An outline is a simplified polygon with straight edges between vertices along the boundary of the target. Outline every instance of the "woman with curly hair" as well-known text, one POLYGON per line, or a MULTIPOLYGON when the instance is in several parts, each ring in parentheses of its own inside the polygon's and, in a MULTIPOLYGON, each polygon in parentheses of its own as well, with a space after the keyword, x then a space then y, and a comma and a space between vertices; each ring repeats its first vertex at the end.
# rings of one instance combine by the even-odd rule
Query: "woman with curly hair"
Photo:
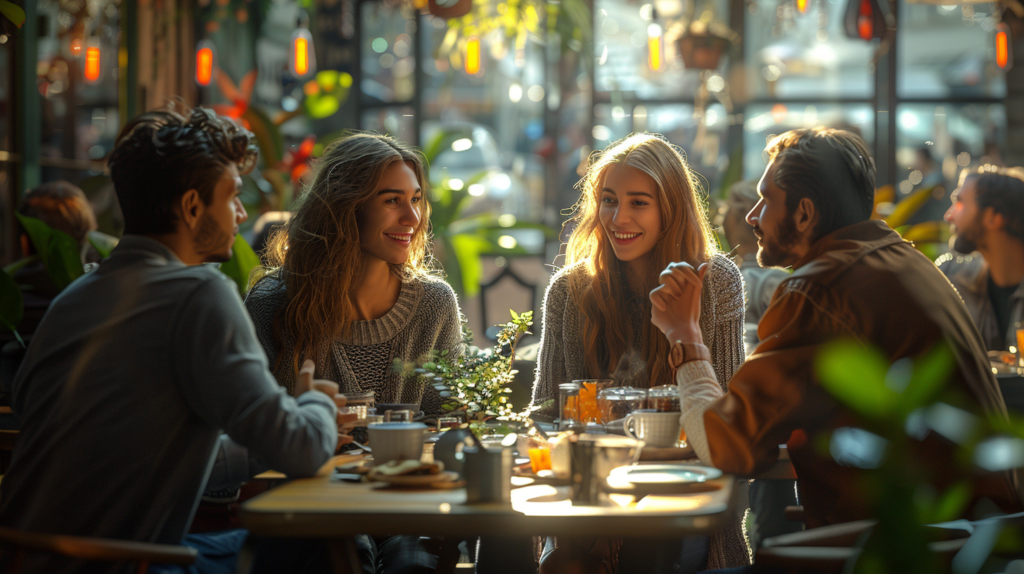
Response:
MULTIPOLYGON (((686 261, 695 267, 707 263, 700 324, 720 381, 727 381, 744 360, 743 333, 744 300, 741 273, 730 259, 719 251, 698 192, 699 185, 679 150, 658 135, 635 134, 614 143, 593 160, 581 184, 582 192, 573 220, 576 226, 569 241, 565 267, 552 278, 545 297, 542 333, 532 403, 539 406, 557 397, 558 384, 578 379, 614 378, 622 385, 645 388, 676 383, 668 365, 669 346, 660 331, 650 322, 651 304, 648 294, 659 285, 659 272, 672 262, 686 261)), ((717 568, 745 565, 749 560, 737 517, 734 525, 711 538, 706 567, 717 568)), ((633 555, 628 544, 620 549, 621 540, 586 541, 596 562, 611 574, 622 556, 633 555)), ((635 564, 623 564, 623 571, 635 571, 635 564)), ((556 565, 558 551, 549 556, 556 565)), ((547 551, 556 544, 549 539, 547 551)), ((637 556, 654 554, 637 552, 637 556)))
POLYGON ((286 228, 273 235, 266 252, 270 266, 258 273, 246 302, 279 383, 291 392, 300 361, 311 357, 318 366, 318 376, 338 381, 342 392, 373 391, 378 403, 420 403, 425 413, 440 413, 440 399, 435 389, 408 382, 391 368, 394 359, 414 360, 432 349, 461 352, 460 312, 453 289, 431 270, 428 230, 430 212, 423 163, 417 152, 390 137, 372 134, 356 134, 330 144, 318 162, 312 184, 301 198, 286 228))

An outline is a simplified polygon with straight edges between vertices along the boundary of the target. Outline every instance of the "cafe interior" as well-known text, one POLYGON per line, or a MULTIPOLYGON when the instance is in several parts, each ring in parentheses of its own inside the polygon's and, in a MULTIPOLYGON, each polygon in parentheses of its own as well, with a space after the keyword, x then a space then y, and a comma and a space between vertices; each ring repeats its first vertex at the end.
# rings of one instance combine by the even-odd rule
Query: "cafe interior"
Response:
POLYGON ((1024 3, 1009 0, 0 0, 0 475, 0 568, 8 572, 674 573, 679 572, 1024 573, 1024 340, 1024 3), (782 194, 789 218, 807 202, 817 216, 858 171, 869 164, 868 209, 850 225, 884 234, 906 264, 856 251, 824 288, 807 275, 853 248, 830 235, 787 244, 768 218, 775 192, 782 194), (204 258, 200 238, 180 250, 170 237, 200 237, 225 180, 232 191, 225 255, 204 258), (781 167, 825 139, 856 157, 848 172, 815 164, 784 181, 781 167), (703 256, 651 245, 679 227, 697 230, 703 256), (156 233, 137 222, 166 193, 169 226, 156 233), (660 152, 670 183, 620 153, 660 152), (351 164, 372 164, 375 144, 395 158, 368 177, 351 164), (802 256, 767 265, 772 236, 802 256), (672 338, 673 316, 698 327, 695 342, 672 338), (224 137, 252 151, 236 158, 220 147, 224 137), (148 124, 134 120, 164 108, 178 111, 148 124), (367 226, 380 224, 385 244, 369 244, 367 226), (636 249, 668 254, 669 268, 636 249))

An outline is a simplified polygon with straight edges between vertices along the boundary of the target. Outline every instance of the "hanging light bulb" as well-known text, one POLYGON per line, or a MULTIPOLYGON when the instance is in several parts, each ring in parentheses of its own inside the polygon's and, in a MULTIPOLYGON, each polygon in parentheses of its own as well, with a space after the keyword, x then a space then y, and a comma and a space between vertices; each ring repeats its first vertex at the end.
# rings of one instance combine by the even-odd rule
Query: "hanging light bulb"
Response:
POLYGON ((648 60, 649 66, 652 71, 660 71, 663 65, 663 34, 661 26, 655 23, 648 25, 648 60))
POLYGON ((481 50, 479 38, 474 35, 467 40, 466 47, 465 70, 468 75, 475 75, 479 73, 481 68, 481 50))
POLYGON ((995 33, 995 57, 997 66, 1002 70, 1006 70, 1012 67, 1013 61, 1012 39, 1008 25, 1005 23, 1000 23, 996 26, 995 33))
POLYGON ((295 78, 305 78, 315 73, 316 69, 315 53, 313 47, 313 39, 308 29, 304 28, 297 28, 292 35, 290 50, 289 67, 289 71, 295 78))
POLYGON ((216 72, 216 53, 214 44, 209 40, 203 40, 198 43, 196 53, 195 76, 196 82, 201 86, 208 86, 213 79, 216 72))
POLYGON ((874 25, 871 4, 869 0, 861 0, 859 10, 859 15, 857 21, 857 28, 859 37, 864 40, 870 40, 874 35, 874 25))
POLYGON ((796 0, 796 6, 800 14, 805 14, 809 6, 809 0, 796 0))
POLYGON ((91 41, 85 50, 84 77, 88 83, 95 83, 99 79, 101 71, 100 62, 101 54, 99 44, 91 41))

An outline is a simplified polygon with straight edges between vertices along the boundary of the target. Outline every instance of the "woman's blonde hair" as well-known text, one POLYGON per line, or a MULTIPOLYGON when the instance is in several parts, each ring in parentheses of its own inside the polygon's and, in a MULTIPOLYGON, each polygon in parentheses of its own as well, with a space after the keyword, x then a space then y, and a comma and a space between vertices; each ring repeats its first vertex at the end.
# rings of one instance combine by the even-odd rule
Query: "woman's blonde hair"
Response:
POLYGON ((315 165, 313 182, 297 202, 293 215, 285 228, 278 231, 270 238, 266 252, 268 266, 253 274, 250 285, 254 285, 266 275, 275 275, 285 282, 287 302, 274 318, 273 329, 278 358, 274 367, 275 373, 281 367, 283 340, 282 333, 287 333, 294 345, 292 367, 297 375, 300 362, 306 358, 314 358, 318 344, 345 336, 356 316, 349 297, 356 278, 360 276, 363 260, 359 234, 359 212, 375 194, 386 169, 395 162, 405 162, 412 168, 422 191, 420 224, 413 232, 408 260, 401 265, 389 264, 392 273, 404 280, 431 274, 433 259, 430 253, 429 222, 431 213, 423 160, 418 151, 390 137, 376 134, 360 133, 331 142, 315 165))
POLYGON ((632 323, 626 311, 631 297, 642 297, 645 315, 641 349, 637 350, 645 362, 648 386, 671 383, 666 363, 669 347, 664 337, 649 320, 651 304, 647 294, 658 285, 658 273, 672 262, 685 261, 695 267, 710 260, 718 249, 703 203, 698 197, 699 185, 680 151, 658 134, 632 134, 612 144, 603 153, 593 155, 588 172, 580 183, 582 194, 574 209, 576 226, 568 245, 566 265, 583 261, 588 280, 571 285, 571 293, 580 310, 581 332, 588 376, 606 376, 615 371, 620 359, 631 346, 633 338, 632 323), (656 184, 660 209, 661 231, 651 252, 645 256, 646 270, 631 282, 627 281, 628 266, 616 258, 599 218, 600 197, 607 169, 614 164, 625 164, 645 172, 656 184))

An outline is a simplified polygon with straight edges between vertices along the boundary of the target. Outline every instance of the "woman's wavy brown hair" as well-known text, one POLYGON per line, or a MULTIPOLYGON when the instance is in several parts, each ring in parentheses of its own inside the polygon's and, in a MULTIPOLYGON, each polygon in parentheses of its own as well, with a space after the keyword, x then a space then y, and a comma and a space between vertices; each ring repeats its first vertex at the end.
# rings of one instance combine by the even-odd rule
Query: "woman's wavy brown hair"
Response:
MULTIPOLYGON (((588 350, 585 367, 589 377, 606 377, 614 371, 633 340, 632 323, 626 312, 630 298, 643 297, 645 317, 649 317, 651 304, 647 294, 658 285, 658 273, 673 262, 684 261, 695 267, 710 260, 718 249, 704 207, 698 196, 699 185, 680 150, 657 134, 632 134, 612 144, 602 153, 593 155, 587 174, 580 183, 582 194, 574 209, 575 230, 569 240, 566 266, 583 261, 588 279, 571 285, 571 293, 580 310, 581 330, 583 348, 588 350), (628 266, 616 258, 599 218, 600 196, 607 169, 614 164, 625 164, 640 170, 650 176, 657 186, 662 229, 655 247, 644 258, 645 272, 628 281, 628 266)), ((669 349, 666 340, 649 320, 645 320, 640 356, 646 361, 647 385, 654 386, 672 382, 665 362, 669 349)))
POLYGON ((407 261, 400 265, 390 264, 392 273, 404 280, 431 274, 433 259, 429 251, 430 240, 428 231, 431 209, 427 200, 428 192, 423 159, 419 152, 391 137, 360 132, 329 144, 315 166, 313 182, 298 201, 292 217, 285 228, 278 231, 270 238, 266 252, 268 267, 257 270, 250 281, 251 287, 270 274, 284 281, 287 302, 274 319, 273 329, 277 350, 276 373, 281 366, 285 332, 294 344, 292 367, 297 375, 300 362, 306 358, 315 358, 318 344, 345 336, 356 316, 349 297, 363 264, 358 224, 360 211, 376 192, 385 171, 394 162, 405 161, 414 171, 422 192, 420 225, 414 232, 407 261))

